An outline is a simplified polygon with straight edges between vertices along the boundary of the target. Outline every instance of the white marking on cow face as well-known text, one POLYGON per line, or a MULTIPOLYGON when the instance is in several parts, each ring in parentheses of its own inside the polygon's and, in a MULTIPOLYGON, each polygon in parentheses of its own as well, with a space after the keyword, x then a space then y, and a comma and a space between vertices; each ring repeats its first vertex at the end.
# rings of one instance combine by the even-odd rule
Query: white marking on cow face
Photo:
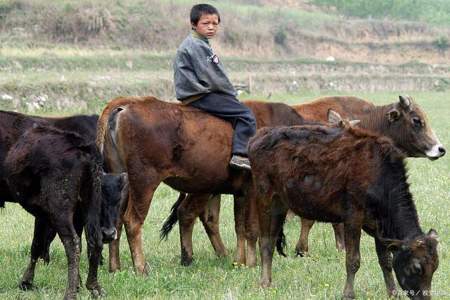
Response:
POLYGON ((433 130, 432 133, 432 137, 436 142, 433 146, 426 151, 425 152, 426 156, 430 159, 436 159, 441 157, 445 155, 446 151, 444 147, 439 140, 435 134, 433 130))

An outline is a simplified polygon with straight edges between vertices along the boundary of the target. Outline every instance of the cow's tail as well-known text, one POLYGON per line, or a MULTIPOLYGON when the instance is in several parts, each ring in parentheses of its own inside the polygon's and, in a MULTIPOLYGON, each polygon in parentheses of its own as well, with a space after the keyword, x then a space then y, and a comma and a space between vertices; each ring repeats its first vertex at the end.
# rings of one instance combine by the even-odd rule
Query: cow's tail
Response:
POLYGON ((112 106, 107 106, 98 120, 96 145, 100 153, 105 160, 105 147, 109 147, 107 148, 113 151, 111 153, 113 160, 122 165, 119 167, 114 167, 110 166, 104 160, 103 167, 106 172, 123 172, 125 171, 119 157, 117 145, 118 121, 120 113, 126 109, 126 105, 115 106, 111 105, 112 106))
POLYGON ((165 221, 161 229, 160 230, 160 240, 167 240, 168 236, 168 235, 172 230, 174 225, 178 222, 178 218, 177 211, 180 205, 187 195, 184 193, 180 193, 178 199, 173 205, 171 209, 170 215, 168 217, 165 221))
POLYGON ((281 228, 277 237, 276 243, 276 247, 278 254, 284 257, 288 257, 287 256, 284 251, 286 247, 286 238, 283 229, 284 229, 284 225, 286 218, 285 216, 284 219, 283 218, 282 223, 281 228))

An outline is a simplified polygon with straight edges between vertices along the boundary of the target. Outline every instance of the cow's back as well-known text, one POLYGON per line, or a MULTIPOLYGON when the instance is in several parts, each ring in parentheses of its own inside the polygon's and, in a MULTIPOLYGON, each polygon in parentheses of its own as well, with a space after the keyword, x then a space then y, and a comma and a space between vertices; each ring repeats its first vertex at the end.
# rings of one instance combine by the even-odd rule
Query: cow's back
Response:
POLYGON ((358 117, 366 114, 372 110, 375 106, 371 103, 360 98, 348 96, 336 96, 332 97, 323 97, 307 103, 295 105, 293 107, 305 120, 312 121, 319 121, 328 122, 328 111, 331 109, 339 113, 343 118, 352 119, 358 119, 358 117))
POLYGON ((298 114, 295 109, 283 103, 258 101, 251 100, 243 102, 246 106, 250 108, 253 113, 255 117, 258 129, 264 127, 284 126, 299 125, 303 124, 304 120, 301 115, 298 114))
POLYGON ((307 218, 330 222, 342 222, 339 216, 343 216, 345 199, 340 198, 346 190, 363 191, 367 190, 370 183, 375 182, 380 170, 380 165, 383 161, 383 155, 387 155, 396 149, 388 139, 357 129, 355 133, 339 128, 314 125, 310 126, 302 126, 271 128, 259 131, 249 144, 249 156, 252 166, 252 172, 259 190, 264 191, 274 190, 281 194, 284 199, 290 199, 303 202, 298 214, 307 218), (317 216, 321 210, 321 218, 317 216))
POLYGON ((139 97, 134 98, 120 98, 112 100, 104 110, 99 120, 97 143, 104 156, 107 169, 113 172, 140 172, 151 167, 167 183, 173 187, 188 192, 194 192, 210 190, 212 186, 221 186, 231 174, 228 165, 231 154, 232 128, 229 123, 192 107, 161 101, 152 97, 139 97))

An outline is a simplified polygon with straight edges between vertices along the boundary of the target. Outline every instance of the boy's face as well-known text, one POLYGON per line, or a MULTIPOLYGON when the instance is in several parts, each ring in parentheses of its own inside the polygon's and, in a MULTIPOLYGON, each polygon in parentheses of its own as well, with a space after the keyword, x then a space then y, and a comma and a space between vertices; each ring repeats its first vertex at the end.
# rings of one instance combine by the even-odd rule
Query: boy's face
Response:
POLYGON ((216 34, 218 29, 219 23, 219 17, 215 14, 203 14, 200 18, 197 24, 192 24, 195 31, 200 35, 204 37, 209 39, 213 38, 216 34))

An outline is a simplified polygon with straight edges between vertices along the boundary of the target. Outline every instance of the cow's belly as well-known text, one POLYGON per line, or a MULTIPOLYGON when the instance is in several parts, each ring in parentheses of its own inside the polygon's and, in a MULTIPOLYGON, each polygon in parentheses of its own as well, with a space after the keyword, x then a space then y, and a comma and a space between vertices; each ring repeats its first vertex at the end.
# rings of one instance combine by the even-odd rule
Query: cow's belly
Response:
POLYGON ((287 205, 292 211, 301 217, 322 222, 332 222, 334 223, 343 222, 344 211, 343 204, 339 196, 327 198, 319 191, 316 194, 302 193, 298 190, 289 192, 289 196, 284 198, 287 205))
POLYGON ((228 170, 228 167, 224 168, 225 172, 209 173, 198 174, 197 176, 173 176, 165 179, 164 182, 171 187, 179 191, 187 193, 229 194, 241 194, 246 185, 251 178, 250 173, 243 171, 228 170))

